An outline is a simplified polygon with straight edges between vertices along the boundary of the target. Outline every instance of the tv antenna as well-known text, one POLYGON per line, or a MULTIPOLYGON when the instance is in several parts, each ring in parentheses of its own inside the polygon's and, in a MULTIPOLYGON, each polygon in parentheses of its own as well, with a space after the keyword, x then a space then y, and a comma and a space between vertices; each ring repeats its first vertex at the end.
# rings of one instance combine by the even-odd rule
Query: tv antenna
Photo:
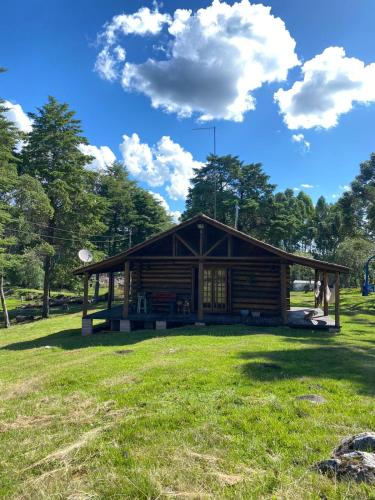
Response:
MULTIPOLYGON (((200 127, 191 129, 194 131, 211 130, 213 131, 213 153, 215 157, 216 155, 216 126, 211 126, 209 127, 200 127)), ((214 219, 216 219, 217 213, 217 177, 215 172, 214 174, 214 219)))
POLYGON ((93 260, 93 256, 89 249, 82 249, 78 252, 78 256, 79 258, 84 264, 89 263, 93 260))

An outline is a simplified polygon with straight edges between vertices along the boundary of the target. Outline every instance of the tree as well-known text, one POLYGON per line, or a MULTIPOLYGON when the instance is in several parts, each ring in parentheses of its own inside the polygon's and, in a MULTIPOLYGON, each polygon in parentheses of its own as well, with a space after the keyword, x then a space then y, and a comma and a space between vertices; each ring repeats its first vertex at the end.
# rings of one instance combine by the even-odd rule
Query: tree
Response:
POLYGON ((375 236, 375 153, 371 153, 370 159, 360 164, 360 172, 355 178, 351 184, 351 190, 345 193, 341 198, 339 202, 343 215, 344 228, 347 236, 351 236, 362 235, 373 239, 375 236))
POLYGON ((79 144, 87 144, 87 140, 82 134, 81 123, 65 103, 59 103, 54 97, 49 97, 47 103, 35 113, 28 113, 33 121, 33 127, 27 138, 26 144, 22 151, 20 169, 21 174, 28 173, 40 182, 51 206, 51 212, 40 235, 42 242, 44 276, 42 317, 49 317, 49 299, 51 284, 54 275, 59 282, 70 279, 71 269, 76 261, 75 255, 79 249, 88 242, 91 234, 101 232, 104 227, 101 218, 104 207, 102 199, 94 192, 96 175, 84 168, 92 159, 79 151, 79 144))
POLYGON ((132 193, 132 199, 134 210, 134 214, 132 218, 132 245, 140 243, 152 236, 169 228, 172 224, 172 220, 162 205, 156 200, 152 194, 138 186, 134 186, 132 193))
POLYGON ((322 195, 318 200, 315 208, 314 221, 314 232, 315 252, 316 256, 325 259, 329 259, 332 255, 338 244, 341 239, 342 229, 342 216, 340 208, 337 204, 334 205, 328 204, 322 195))
POLYGON ((364 272, 364 265, 368 258, 375 254, 375 243, 366 239, 358 237, 346 238, 341 242, 338 245, 334 255, 334 259, 337 263, 347 265, 350 269, 350 274, 346 275, 343 275, 343 279, 346 286, 359 286, 362 284, 364 272))
MULTIPOLYGON (((7 254, 7 250, 15 239, 6 235, 5 230, 7 223, 11 220, 10 207, 10 201, 17 183, 17 179, 16 158, 14 152, 18 141, 20 137, 18 132, 14 125, 6 117, 7 110, 4 100, 0 99, 0 297, 3 311, 5 328, 10 326, 4 291, 4 278, 6 271, 11 268, 13 261, 7 254)), ((0 72, 4 71, 0 67, 0 72)))
POLYGON ((102 198, 106 200, 104 216, 104 221, 106 228, 103 234, 106 242, 103 244, 102 248, 108 256, 114 255, 120 251, 127 249, 131 243, 131 234, 134 229, 135 208, 133 201, 133 193, 136 188, 135 182, 129 180, 128 174, 124 166, 117 162, 107 167, 107 169, 101 176, 98 192, 102 198))
POLYGON ((252 234, 259 237, 263 237, 269 213, 270 200, 275 186, 269 183, 269 177, 263 171, 261 164, 245 164, 236 156, 229 155, 220 157, 212 155, 207 158, 207 164, 199 169, 195 169, 191 187, 188 194, 185 211, 182 218, 187 219, 198 213, 202 212, 226 224, 234 225, 235 219, 235 206, 239 205, 238 229, 252 234))

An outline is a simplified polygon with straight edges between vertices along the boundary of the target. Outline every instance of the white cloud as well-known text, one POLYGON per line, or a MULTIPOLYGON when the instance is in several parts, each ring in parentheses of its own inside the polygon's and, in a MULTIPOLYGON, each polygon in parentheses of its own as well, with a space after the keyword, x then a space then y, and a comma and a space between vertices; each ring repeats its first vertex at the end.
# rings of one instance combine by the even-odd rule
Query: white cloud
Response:
POLYGON ((313 189, 314 187, 314 185, 306 183, 302 184, 301 183, 301 187, 305 189, 313 189))
POLYGON ((141 143, 138 134, 134 133, 130 136, 124 135, 120 148, 123 158, 124 164, 132 175, 136 178, 145 182, 150 186, 164 186, 171 199, 175 200, 180 199, 184 199, 187 195, 194 168, 200 168, 203 164, 194 160, 192 154, 184 149, 167 136, 163 136, 156 145, 150 146, 145 143, 141 143))
POLYGON ((332 198, 335 199, 339 198, 339 194, 332 194, 332 198))
POLYGON ((7 109, 5 115, 9 121, 13 121, 15 125, 20 131, 28 133, 31 131, 33 122, 23 110, 20 104, 13 104, 8 101, 4 101, 4 104, 7 109))
POLYGON ((295 188, 294 186, 293 191, 296 192, 300 191, 300 188, 296 187, 295 188))
POLYGON ((292 141, 300 144, 302 148, 302 151, 307 152, 310 150, 310 142, 305 139, 304 134, 300 133, 301 134, 293 134, 292 137, 292 141))
POLYGON ((116 157, 112 151, 108 146, 103 146, 99 147, 91 145, 79 144, 79 149, 83 154, 94 157, 93 161, 87 165, 88 170, 99 171, 104 170, 116 160, 116 157))
POLYGON ((347 57, 343 48, 339 47, 330 47, 302 65, 303 80, 295 82, 289 90, 279 89, 274 96, 284 117, 284 121, 290 129, 322 127, 326 129, 336 125, 341 114, 349 112, 352 108, 354 103, 366 103, 375 102, 375 62, 366 66, 361 60, 347 57))
POLYGON ((351 191, 351 187, 348 185, 341 185, 339 186, 340 190, 341 190, 345 192, 347 192, 351 191))
POLYGON ((169 39, 164 60, 151 59, 139 64, 125 62, 122 73, 122 84, 125 90, 140 91, 150 98, 153 106, 183 116, 189 116, 198 111, 201 120, 220 118, 242 122, 244 113, 255 108, 255 100, 251 92, 266 83, 286 80, 289 69, 299 64, 295 49, 295 42, 287 30, 283 21, 271 14, 271 8, 258 4, 250 4, 249 0, 242 0, 231 5, 217 0, 213 0, 212 5, 195 11, 177 8, 173 16, 144 8, 131 15, 116 16, 106 26, 100 38, 104 44, 104 49, 99 53, 95 69, 102 75, 112 81, 118 74, 112 48, 121 34, 126 35, 130 33, 141 35, 150 34, 157 35, 161 33, 163 26, 168 26, 169 39))
POLYGON ((159 193, 151 191, 148 192, 153 195, 153 196, 167 212, 172 218, 175 223, 179 222, 179 218, 181 217, 181 212, 178 210, 175 211, 171 210, 169 205, 165 198, 159 193))

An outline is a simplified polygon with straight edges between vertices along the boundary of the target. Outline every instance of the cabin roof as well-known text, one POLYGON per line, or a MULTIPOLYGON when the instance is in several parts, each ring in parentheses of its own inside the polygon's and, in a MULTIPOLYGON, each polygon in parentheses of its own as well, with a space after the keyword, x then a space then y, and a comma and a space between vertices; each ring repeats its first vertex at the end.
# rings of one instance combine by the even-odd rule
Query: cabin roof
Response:
MULTIPOLYGON (((263 249, 275 255, 285 262, 291 264, 296 264, 324 271, 339 272, 345 273, 349 272, 349 268, 345 266, 310 258, 299 256, 285 251, 262 241, 209 217, 204 214, 197 214, 196 216, 172 227, 171 228, 156 235, 143 242, 136 245, 127 250, 116 255, 95 263, 75 269, 72 273, 79 275, 86 273, 94 274, 98 273, 109 272, 113 270, 117 270, 120 264, 125 262, 132 254, 152 244, 161 239, 174 233, 183 228, 196 223, 202 222, 208 224, 222 230, 227 233, 232 235, 255 246, 263 249)), ((233 257, 234 261, 237 258, 233 257)))

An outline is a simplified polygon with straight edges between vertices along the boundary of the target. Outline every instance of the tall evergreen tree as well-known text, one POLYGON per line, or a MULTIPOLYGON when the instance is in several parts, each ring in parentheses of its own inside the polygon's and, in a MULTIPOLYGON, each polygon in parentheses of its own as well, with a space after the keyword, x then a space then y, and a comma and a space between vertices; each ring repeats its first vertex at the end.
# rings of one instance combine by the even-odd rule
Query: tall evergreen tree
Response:
POLYGON ((54 275, 60 280, 67 279, 76 260, 76 252, 88 242, 90 235, 104 229, 101 220, 103 209, 103 203, 100 197, 94 193, 96 175, 85 168, 91 159, 79 150, 79 145, 88 141, 82 134, 81 123, 65 103, 59 103, 54 97, 49 97, 48 102, 35 113, 29 114, 33 121, 33 128, 22 151, 22 160, 19 173, 27 173, 39 181, 48 197, 52 210, 41 236, 44 246, 44 287, 42 317, 49 317, 49 298, 52 279, 54 275))
POLYGON ((7 271, 12 264, 12 260, 8 254, 8 249, 15 239, 10 236, 7 236, 5 232, 6 225, 10 222, 11 218, 10 207, 10 201, 17 183, 17 179, 16 158, 14 153, 19 136, 18 132, 14 125, 6 117, 6 108, 4 100, 0 99, 0 297, 3 311, 5 328, 10 326, 4 291, 4 277, 7 271))

